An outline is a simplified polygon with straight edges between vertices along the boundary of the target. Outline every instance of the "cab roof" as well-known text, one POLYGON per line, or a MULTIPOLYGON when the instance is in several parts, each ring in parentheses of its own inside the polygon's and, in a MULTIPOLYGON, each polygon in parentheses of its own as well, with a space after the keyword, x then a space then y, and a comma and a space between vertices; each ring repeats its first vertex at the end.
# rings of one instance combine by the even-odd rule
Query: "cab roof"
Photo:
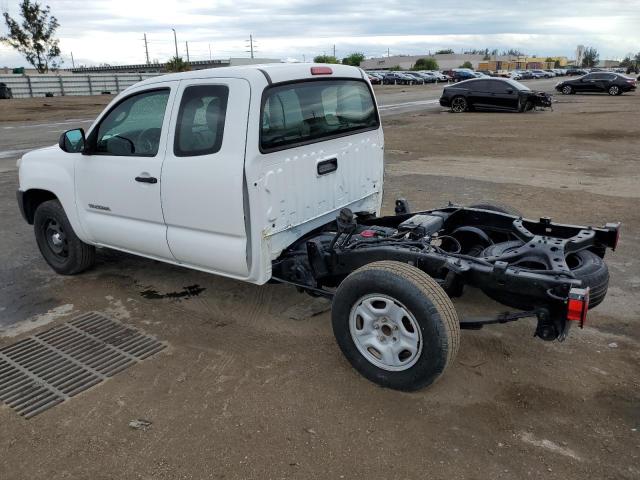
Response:
POLYGON ((355 78, 360 79, 365 78, 363 71, 357 67, 336 64, 294 63, 283 63, 281 64, 262 64, 231 67, 223 67, 168 74, 150 78, 136 84, 136 86, 140 86, 162 82, 179 80, 213 78, 242 78, 252 82, 259 82, 268 84, 285 82, 295 80, 302 80, 316 78, 355 78), (330 68, 331 74, 313 74, 311 70, 318 67, 330 68))

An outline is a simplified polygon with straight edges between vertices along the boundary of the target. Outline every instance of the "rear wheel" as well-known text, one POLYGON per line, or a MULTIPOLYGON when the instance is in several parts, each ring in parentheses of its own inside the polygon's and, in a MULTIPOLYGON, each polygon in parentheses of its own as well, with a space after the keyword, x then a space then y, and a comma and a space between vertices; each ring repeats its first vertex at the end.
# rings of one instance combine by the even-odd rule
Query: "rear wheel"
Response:
POLYGON ((457 113, 461 113, 467 111, 469 107, 468 103, 465 97, 459 96, 455 96, 457 97, 454 97, 451 104, 451 108, 452 112, 457 113))
POLYGON ((459 321, 453 304, 439 285, 428 275, 415 267, 395 261, 373 262, 357 270, 347 277, 339 286, 333 301, 332 312, 333 331, 340 348, 353 367, 366 378, 384 387, 406 391, 414 391, 432 384, 441 376, 456 356, 460 339, 459 321))
POLYGON ((573 93, 573 89, 570 85, 566 85, 562 87, 562 94, 566 95, 571 94, 573 93))
POLYGON ((620 87, 617 86, 617 85, 613 85, 609 87, 608 91, 609 95, 614 96, 619 95, 622 93, 620 87))
POLYGON ((39 205, 34 216, 34 228, 37 244, 44 258, 54 271, 60 274, 69 275, 80 273, 93 265, 95 256, 95 248, 81 241, 74 232, 61 204, 58 200, 50 200, 39 205))

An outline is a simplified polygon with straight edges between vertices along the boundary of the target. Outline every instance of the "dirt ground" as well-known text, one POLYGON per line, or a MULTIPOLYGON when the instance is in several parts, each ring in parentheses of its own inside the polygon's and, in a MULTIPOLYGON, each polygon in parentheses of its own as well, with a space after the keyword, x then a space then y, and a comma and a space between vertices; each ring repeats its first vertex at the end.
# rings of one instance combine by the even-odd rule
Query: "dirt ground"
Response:
MULTIPOLYGON (((640 236, 639 93, 617 97, 585 95, 558 98, 553 111, 518 114, 474 113, 455 115, 436 108, 384 118, 387 157, 384 209, 389 213, 397 196, 407 197, 414 209, 491 199, 522 209, 529 217, 550 216, 558 221, 590 224, 623 221, 622 241, 617 251, 607 257, 612 280, 607 300, 591 313, 585 330, 575 329, 567 341, 547 343, 533 337, 534 322, 529 320, 462 333, 461 353, 443 378, 429 389, 409 394, 382 389, 361 378, 342 357, 332 337, 328 310, 313 316, 301 312, 327 309, 291 288, 277 285, 255 286, 109 251, 100 251, 98 266, 78 277, 57 277, 39 256, 31 228, 22 221, 15 205, 16 170, 0 174, 0 327, 0 346, 88 311, 100 311, 168 341, 169 349, 27 422, 7 407, 0 407, 0 479, 207 479, 343 478, 348 479, 640 479, 640 236), (127 424, 136 418, 153 422, 147 430, 132 430, 127 424)), ((471 289, 455 303, 461 314, 501 308, 471 289)), ((95 115, 99 105, 78 106, 84 114, 95 115)), ((46 119, 74 118, 51 111, 46 119)))
POLYGON ((3 109, 0 121, 5 122, 20 122, 65 120, 75 118, 95 117, 114 97, 113 95, 88 96, 41 97, 14 99, 9 102, 0 103, 3 109))

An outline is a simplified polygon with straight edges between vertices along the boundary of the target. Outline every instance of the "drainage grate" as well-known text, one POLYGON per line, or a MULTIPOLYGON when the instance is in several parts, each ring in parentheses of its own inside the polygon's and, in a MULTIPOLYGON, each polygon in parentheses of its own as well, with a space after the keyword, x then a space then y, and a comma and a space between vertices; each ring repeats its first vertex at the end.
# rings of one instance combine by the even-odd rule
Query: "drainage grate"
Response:
POLYGON ((167 345, 154 338, 97 313, 87 313, 64 324, 0 349, 0 400, 26 418, 30 418, 101 382, 141 360, 162 350, 167 345))

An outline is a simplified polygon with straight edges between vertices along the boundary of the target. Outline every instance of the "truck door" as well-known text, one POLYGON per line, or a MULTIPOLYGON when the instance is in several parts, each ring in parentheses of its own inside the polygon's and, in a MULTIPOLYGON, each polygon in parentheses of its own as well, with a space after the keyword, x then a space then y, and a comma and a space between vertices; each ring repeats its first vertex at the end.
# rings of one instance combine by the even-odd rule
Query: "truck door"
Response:
POLYGON ((176 112, 170 124, 169 141, 162 173, 162 207, 167 227, 167 241, 176 260, 185 265, 237 278, 247 278, 249 266, 243 197, 245 146, 250 97, 250 84, 244 79, 208 78, 181 81, 175 108, 176 112))
POLYGON ((161 186, 160 175, 166 144, 172 101, 179 82, 164 82, 138 88, 112 106, 99 120, 87 137, 88 154, 78 156, 75 165, 76 206, 84 229, 95 243, 156 258, 173 260, 166 239, 166 228, 162 213, 160 197, 161 186))

